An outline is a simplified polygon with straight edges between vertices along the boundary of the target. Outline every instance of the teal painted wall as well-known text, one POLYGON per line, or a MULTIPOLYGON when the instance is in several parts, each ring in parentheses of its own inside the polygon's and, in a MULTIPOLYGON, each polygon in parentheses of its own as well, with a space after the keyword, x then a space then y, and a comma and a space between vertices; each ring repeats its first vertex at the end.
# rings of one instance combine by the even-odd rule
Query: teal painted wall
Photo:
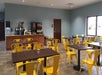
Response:
POLYGON ((0 21, 4 21, 4 12, 0 12, 0 21))
POLYGON ((86 34, 86 24, 87 16, 92 16, 101 15, 102 17, 102 2, 98 3, 84 7, 70 11, 71 17, 70 15, 71 19, 71 22, 70 20, 71 24, 71 32, 70 30, 71 34, 71 35, 82 34, 86 34))
POLYGON ((8 4, 5 4, 5 19, 6 21, 10 21, 11 25, 11 28, 15 29, 13 28, 17 27, 19 21, 24 21, 24 26, 26 29, 30 29, 30 22, 35 21, 42 22, 42 26, 44 35, 47 36, 53 36, 53 27, 51 27, 53 23, 53 19, 55 18, 56 19, 62 19, 62 33, 60 34, 68 36, 69 34, 70 36, 70 22, 69 18, 70 14, 69 16, 69 11, 67 10, 56 9, 48 8, 39 7, 29 6, 24 5, 10 4, 6 3, 8 4))

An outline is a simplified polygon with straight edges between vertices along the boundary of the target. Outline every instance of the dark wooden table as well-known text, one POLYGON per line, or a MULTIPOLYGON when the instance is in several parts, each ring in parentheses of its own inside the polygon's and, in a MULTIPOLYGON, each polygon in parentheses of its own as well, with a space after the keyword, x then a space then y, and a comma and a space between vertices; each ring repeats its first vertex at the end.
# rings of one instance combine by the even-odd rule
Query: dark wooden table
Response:
MULTIPOLYGON (((59 53, 56 53, 58 52, 51 50, 53 49, 47 48, 43 48, 45 49, 37 50, 24 51, 22 52, 12 53, 12 61, 13 63, 22 62, 28 61, 35 60, 39 58, 44 58, 44 66, 46 66, 46 57, 57 55, 59 55, 59 53), (38 51, 39 51, 39 52, 38 53, 38 51)), ((46 74, 45 73, 45 75, 46 75, 46 74)))
POLYGON ((71 47, 78 50, 78 60, 77 58, 78 62, 78 65, 74 66, 74 69, 78 71, 80 70, 80 51, 87 50, 88 49, 92 49, 92 47, 87 47, 81 44, 78 44, 74 45, 70 45, 70 47, 71 47))

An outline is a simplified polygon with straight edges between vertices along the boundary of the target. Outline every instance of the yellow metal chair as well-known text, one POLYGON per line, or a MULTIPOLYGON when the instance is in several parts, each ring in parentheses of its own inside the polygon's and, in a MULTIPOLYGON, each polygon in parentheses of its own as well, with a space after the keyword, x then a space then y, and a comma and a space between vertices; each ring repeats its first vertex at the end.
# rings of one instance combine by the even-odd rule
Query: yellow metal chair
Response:
POLYGON ((68 40, 64 40, 66 41, 63 43, 65 49, 67 50, 67 47, 70 46, 70 42, 68 40))
MULTIPOLYGON (((23 50, 23 45, 19 43, 15 43, 11 45, 11 50, 12 48, 13 52, 22 52, 23 50)), ((20 66, 23 65, 23 62, 20 62, 16 63, 16 74, 18 70, 19 65, 20 66)))
POLYGON ((62 36, 61 39, 62 45, 65 41, 65 36, 62 36))
POLYGON ((98 37, 99 36, 94 36, 93 42, 96 42, 98 37))
MULTIPOLYGON (((87 53, 89 58, 93 57, 92 56, 92 53, 95 51, 91 49, 87 49, 89 50, 86 50, 86 54, 87 53)), ((87 40, 84 40, 83 45, 87 46, 88 48, 88 44, 87 40)))
POLYGON ((102 36, 100 36, 100 40, 102 43, 102 36))
POLYGON ((53 38, 54 37, 50 36, 48 38, 48 43, 47 41, 48 47, 52 46, 53 42, 52 44, 53 38))
POLYGON ((32 46, 33 38, 26 38, 25 41, 27 44, 25 46, 26 51, 27 50, 31 50, 32 48, 32 46))
POLYGON ((90 37, 92 36, 88 37, 87 41, 90 43, 91 41, 92 43, 92 37, 90 37))
POLYGON ((66 38, 65 40, 65 36, 62 36, 62 43, 64 47, 64 49, 68 49, 67 48, 68 45, 69 47, 70 43, 66 38))
POLYGON ((35 69, 34 68, 34 63, 37 63, 35 61, 31 61, 26 63, 25 63, 19 66, 17 70, 17 74, 15 75, 38 75, 37 72, 38 74, 38 67, 37 65, 37 70, 35 69), (23 66, 24 64, 26 67, 26 71, 21 71, 21 69, 23 66))
MULTIPOLYGON (((86 64, 87 66, 88 71, 88 75, 92 75, 92 67, 95 66, 96 66, 98 55, 99 57, 100 51, 101 50, 96 50, 92 53, 94 54, 94 58, 86 58, 82 59, 81 66, 81 68, 83 64, 86 64)), ((81 69, 80 67, 80 71, 81 73, 81 69)))
POLYGON ((48 66, 44 67, 44 72, 48 73, 46 74, 49 75, 59 75, 59 60, 60 56, 58 55, 54 55, 56 56, 52 56, 53 60, 53 62, 52 66, 48 66))
MULTIPOLYGON (((43 48, 42 43, 38 42, 34 42, 33 45, 33 50, 41 50, 39 49, 43 48)), ((44 58, 39 58, 38 60, 40 63, 43 59, 44 58)))
POLYGON ((31 43, 27 43, 29 44, 25 45, 25 49, 27 50, 31 50, 32 48, 32 44, 31 43))
POLYGON ((80 44, 80 40, 77 34, 76 37, 74 39, 74 43, 76 44, 80 44))
POLYGON ((11 49, 14 51, 12 52, 22 52, 23 50, 23 45, 19 43, 14 43, 11 45, 11 49))
POLYGON ((53 39, 52 45, 48 47, 51 48, 52 48, 52 50, 58 51, 58 43, 60 42, 59 39, 53 39))
MULTIPOLYGON (((77 54, 72 47, 71 49, 68 45, 67 48, 67 53, 66 53, 68 57, 68 63, 70 64, 72 62, 72 58, 73 56, 77 57, 77 54)), ((77 61, 77 58, 76 59, 77 61)))
POLYGON ((34 42, 33 45, 33 50, 38 50, 42 48, 43 48, 42 43, 38 42, 34 42))
POLYGON ((19 43, 23 41, 20 39, 15 39, 14 38, 13 43, 19 43))
POLYGON ((33 38, 27 38, 25 39, 29 42, 33 41, 33 38))

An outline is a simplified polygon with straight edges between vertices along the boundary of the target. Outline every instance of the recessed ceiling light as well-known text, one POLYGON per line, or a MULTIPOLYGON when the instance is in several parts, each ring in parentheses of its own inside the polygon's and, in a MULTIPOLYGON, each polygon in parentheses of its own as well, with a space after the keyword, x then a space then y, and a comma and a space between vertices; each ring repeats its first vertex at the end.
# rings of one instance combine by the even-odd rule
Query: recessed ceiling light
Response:
POLYGON ((68 3, 66 4, 69 8, 73 8, 74 6, 74 4, 72 3, 68 3))
POLYGON ((50 6, 54 6, 54 4, 50 4, 50 6))
POLYGON ((22 2, 25 2, 25 0, 22 0, 22 2))

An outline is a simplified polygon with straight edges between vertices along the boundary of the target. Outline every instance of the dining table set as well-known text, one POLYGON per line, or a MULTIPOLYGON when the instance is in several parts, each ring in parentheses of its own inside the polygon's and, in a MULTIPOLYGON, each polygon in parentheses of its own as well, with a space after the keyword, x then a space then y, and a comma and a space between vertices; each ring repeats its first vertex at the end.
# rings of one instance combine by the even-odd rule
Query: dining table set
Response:
MULTIPOLYGON (((75 44, 74 41, 75 42, 74 38, 75 40, 76 36, 66 37, 64 38, 66 39, 70 42, 72 42, 69 46, 71 48, 75 48, 73 49, 77 50, 77 57, 78 55, 77 60, 77 65, 74 65, 74 69, 78 71, 80 70, 81 66, 80 67, 81 63, 81 58, 80 60, 81 56, 80 52, 82 51, 89 50, 93 50, 94 47, 95 49, 94 50, 100 49, 100 52, 102 52, 102 42, 98 42, 94 41, 90 42, 86 41, 88 42, 88 46, 86 46, 82 43, 88 38, 92 38, 91 37, 94 39, 94 37, 93 36, 87 36, 81 35, 77 37, 80 38, 81 41, 80 44, 75 44)), ((98 57, 97 65, 100 66, 100 54, 98 57)))

